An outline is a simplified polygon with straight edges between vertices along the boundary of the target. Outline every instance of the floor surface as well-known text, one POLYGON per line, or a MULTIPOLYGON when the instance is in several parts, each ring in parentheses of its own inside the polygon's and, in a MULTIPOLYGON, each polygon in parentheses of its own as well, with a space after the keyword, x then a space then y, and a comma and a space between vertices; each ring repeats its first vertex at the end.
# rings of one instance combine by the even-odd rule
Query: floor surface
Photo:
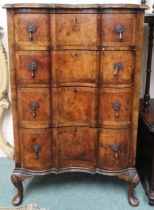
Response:
MULTIPOLYGON (((78 173, 67 173, 67 174, 44 176, 38 176, 24 182, 24 199, 22 205, 32 203, 36 203, 39 207, 46 208, 50 210, 134 210, 150 210, 154 209, 154 207, 148 205, 148 200, 144 192, 143 188, 141 184, 135 189, 136 195, 140 201, 140 205, 134 208, 129 205, 127 201, 127 183, 114 177, 103 176, 99 175, 94 175, 78 173)), ((10 180, 10 176, 13 170, 14 163, 6 158, 0 158, 0 207, 12 207, 11 202, 13 196, 15 195, 16 191, 10 180)))

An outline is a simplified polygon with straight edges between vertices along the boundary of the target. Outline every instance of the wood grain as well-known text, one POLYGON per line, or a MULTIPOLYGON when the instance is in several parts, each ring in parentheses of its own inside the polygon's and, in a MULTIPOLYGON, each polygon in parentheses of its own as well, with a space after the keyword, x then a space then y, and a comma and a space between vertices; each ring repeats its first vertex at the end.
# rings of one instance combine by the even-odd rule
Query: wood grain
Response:
POLYGON ((80 51, 76 50, 64 51, 59 50, 61 51, 53 51, 52 54, 52 85, 55 86, 92 86, 96 87, 98 83, 98 68, 99 56, 99 52, 95 51, 80 51))

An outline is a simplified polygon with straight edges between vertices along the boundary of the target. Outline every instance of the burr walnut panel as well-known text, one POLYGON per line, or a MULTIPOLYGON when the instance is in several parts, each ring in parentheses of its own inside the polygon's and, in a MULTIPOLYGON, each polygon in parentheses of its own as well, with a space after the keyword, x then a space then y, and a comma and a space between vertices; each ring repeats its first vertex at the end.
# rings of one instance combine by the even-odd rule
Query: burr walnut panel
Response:
POLYGON ((102 15, 101 24, 102 24, 101 31, 101 37, 102 45, 105 46, 134 46, 135 44, 135 37, 136 23, 136 19, 135 14, 104 14, 102 15))
POLYGON ((21 88, 19 89, 18 90, 18 101, 19 113, 20 125, 27 128, 38 128, 49 127, 50 125, 51 117, 50 113, 51 109, 50 100, 50 93, 49 88, 21 88))
POLYGON ((112 170, 118 170, 125 169, 127 166, 128 168, 129 155, 130 135, 130 129, 114 129, 116 130, 110 129, 100 129, 99 136, 99 150, 98 155, 99 153, 99 167, 103 169, 112 170))
POLYGON ((52 91, 53 97, 52 95, 53 101, 52 109, 53 117, 53 126, 84 126, 95 127, 96 125, 96 120, 97 102, 97 98, 98 94, 97 93, 97 89, 88 87, 63 87, 61 88, 53 88, 52 91))
POLYGON ((101 71, 100 76, 101 84, 102 86, 109 85, 110 85, 129 84, 130 86, 133 82, 134 63, 135 62, 134 59, 135 58, 134 53, 133 51, 103 51, 101 55, 101 71))
POLYGON ((71 167, 78 167, 78 166, 94 168, 96 164, 96 144, 97 132, 95 128, 70 127, 67 127, 63 128, 58 128, 58 138, 57 136, 58 142, 58 165, 60 168, 71 167))
POLYGON ((98 44, 97 38, 98 34, 97 25, 97 14, 52 14, 51 17, 51 29, 52 37, 51 37, 53 45, 57 47, 62 46, 68 46, 74 48, 78 46, 92 46, 96 47, 98 44))
POLYGON ((65 85, 74 86, 96 86, 98 82, 99 59, 99 52, 95 51, 86 51, 72 50, 66 51, 53 51, 52 54, 52 83, 55 85, 61 86, 65 85))
POLYGON ((26 84, 30 83, 35 84, 35 83, 39 84, 44 83, 49 83, 50 81, 50 52, 46 51, 18 51, 16 54, 16 62, 17 70, 16 68, 17 74, 17 83, 20 84, 26 84))
POLYGON ((50 44, 50 15, 48 14, 27 14, 29 15, 21 14, 16 14, 15 17, 15 38, 17 49, 23 49, 36 50, 37 47, 37 50, 46 50, 49 48, 50 44))
POLYGON ((132 108, 131 110, 132 102, 132 93, 131 88, 121 88, 123 89, 117 88, 102 88, 100 91, 100 101, 99 114, 100 126, 118 127, 127 126, 131 124, 131 114, 132 108))
POLYGON ((40 170, 46 170, 52 167, 52 158, 53 160, 52 154, 53 156, 52 147, 52 134, 51 129, 20 129, 21 146, 22 154, 23 167, 26 169, 35 170, 39 171, 40 170))

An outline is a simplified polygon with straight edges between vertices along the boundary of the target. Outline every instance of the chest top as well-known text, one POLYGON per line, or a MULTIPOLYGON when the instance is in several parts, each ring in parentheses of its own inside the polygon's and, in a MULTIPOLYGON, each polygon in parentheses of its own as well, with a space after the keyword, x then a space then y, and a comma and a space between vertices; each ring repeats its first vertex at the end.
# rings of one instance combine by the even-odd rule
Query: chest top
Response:
POLYGON ((55 9, 88 9, 108 9, 106 8, 113 9, 111 8, 118 9, 142 9, 144 10, 148 8, 149 7, 144 4, 30 4, 26 3, 28 4, 21 3, 23 4, 18 3, 20 4, 7 4, 3 6, 3 8, 12 9, 32 8, 38 8, 55 9))

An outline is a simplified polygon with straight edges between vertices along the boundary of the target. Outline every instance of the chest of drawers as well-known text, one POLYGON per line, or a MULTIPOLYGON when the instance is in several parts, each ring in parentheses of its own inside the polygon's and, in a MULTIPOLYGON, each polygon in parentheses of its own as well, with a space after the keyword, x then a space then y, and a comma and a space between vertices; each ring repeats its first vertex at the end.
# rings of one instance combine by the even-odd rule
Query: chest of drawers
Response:
POLYGON ((77 172, 99 173, 105 175, 112 175, 117 176, 129 182, 128 195, 130 204, 135 206, 139 203, 133 192, 135 186, 140 182, 135 167, 137 122, 138 118, 138 103, 140 91, 140 77, 143 33, 144 13, 145 5, 71 5, 21 4, 13 5, 4 5, 7 10, 10 59, 11 84, 14 130, 15 156, 15 168, 11 178, 18 191, 13 200, 14 205, 20 204, 23 197, 22 181, 34 175, 43 175, 52 173, 77 172))

